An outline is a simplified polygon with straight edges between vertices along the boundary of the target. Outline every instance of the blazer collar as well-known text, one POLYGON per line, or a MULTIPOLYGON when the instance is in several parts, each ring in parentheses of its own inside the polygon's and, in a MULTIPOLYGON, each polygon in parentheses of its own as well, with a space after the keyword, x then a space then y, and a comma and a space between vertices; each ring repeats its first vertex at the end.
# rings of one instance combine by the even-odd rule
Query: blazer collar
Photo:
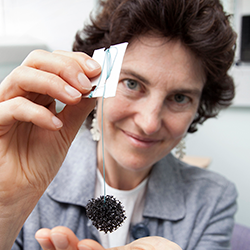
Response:
POLYGON ((154 166, 150 175, 146 197, 145 207, 143 215, 147 217, 152 217, 166 220, 170 220, 174 221, 182 219, 185 215, 186 211, 185 206, 184 193, 181 174, 180 171, 180 161, 171 154, 169 154, 161 160, 154 166))
MULTIPOLYGON (((94 197, 96 177, 96 144, 92 139, 88 129, 79 135, 74 143, 73 143, 63 164, 57 175, 46 191, 51 198, 59 202, 79 205, 85 207, 89 200, 94 197)), ((149 178, 146 196, 145 206, 143 216, 157 218, 167 220, 179 220, 185 216, 185 206, 181 174, 179 169, 180 161, 175 158, 172 154, 169 154, 156 164, 153 167, 149 178)))

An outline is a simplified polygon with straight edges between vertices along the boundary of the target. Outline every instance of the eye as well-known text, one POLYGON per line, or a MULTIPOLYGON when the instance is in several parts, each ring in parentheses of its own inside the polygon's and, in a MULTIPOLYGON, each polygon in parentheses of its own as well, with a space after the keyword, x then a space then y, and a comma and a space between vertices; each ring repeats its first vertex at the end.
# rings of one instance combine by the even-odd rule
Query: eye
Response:
POLYGON ((134 80, 130 79, 125 79, 127 80, 124 80, 125 85, 130 89, 133 90, 139 90, 140 87, 138 82, 134 80))
POLYGON ((188 102, 189 101, 189 97, 186 96, 182 94, 176 94, 175 96, 174 94, 174 99, 177 103, 184 104, 188 102))

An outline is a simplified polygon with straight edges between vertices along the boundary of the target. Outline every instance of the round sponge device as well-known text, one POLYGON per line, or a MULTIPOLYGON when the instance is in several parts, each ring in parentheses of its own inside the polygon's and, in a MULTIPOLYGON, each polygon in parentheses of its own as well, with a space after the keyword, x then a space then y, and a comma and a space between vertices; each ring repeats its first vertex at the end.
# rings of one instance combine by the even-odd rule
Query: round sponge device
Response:
POLYGON ((86 212, 87 216, 91 221, 92 219, 92 223, 98 230, 103 231, 106 233, 108 232, 112 232, 119 228, 123 222, 126 218, 125 213, 125 211, 120 201, 113 197, 114 196, 106 195, 104 201, 104 196, 100 196, 100 197, 95 199, 91 199, 88 203, 86 207, 86 212))

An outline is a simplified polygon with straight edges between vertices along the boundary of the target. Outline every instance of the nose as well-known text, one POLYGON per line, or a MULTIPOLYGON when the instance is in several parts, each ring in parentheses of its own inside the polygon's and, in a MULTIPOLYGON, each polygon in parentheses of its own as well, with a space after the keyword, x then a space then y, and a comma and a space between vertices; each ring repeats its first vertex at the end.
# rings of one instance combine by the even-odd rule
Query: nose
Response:
POLYGON ((162 106, 160 102, 155 100, 151 100, 153 101, 148 101, 142 104, 137 111, 134 120, 137 126, 147 135, 151 135, 159 131, 161 127, 163 122, 162 115, 162 106))

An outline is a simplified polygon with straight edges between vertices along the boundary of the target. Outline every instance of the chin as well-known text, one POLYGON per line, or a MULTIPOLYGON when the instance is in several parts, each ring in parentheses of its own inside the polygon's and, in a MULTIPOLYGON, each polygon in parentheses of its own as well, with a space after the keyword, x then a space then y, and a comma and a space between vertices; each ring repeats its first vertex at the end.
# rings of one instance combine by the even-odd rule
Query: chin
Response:
POLYGON ((123 168, 132 172, 138 172, 143 171, 152 167, 154 163, 150 162, 145 162, 145 158, 144 160, 136 159, 137 158, 133 159, 132 160, 130 155, 130 160, 121 161, 119 164, 123 168))

